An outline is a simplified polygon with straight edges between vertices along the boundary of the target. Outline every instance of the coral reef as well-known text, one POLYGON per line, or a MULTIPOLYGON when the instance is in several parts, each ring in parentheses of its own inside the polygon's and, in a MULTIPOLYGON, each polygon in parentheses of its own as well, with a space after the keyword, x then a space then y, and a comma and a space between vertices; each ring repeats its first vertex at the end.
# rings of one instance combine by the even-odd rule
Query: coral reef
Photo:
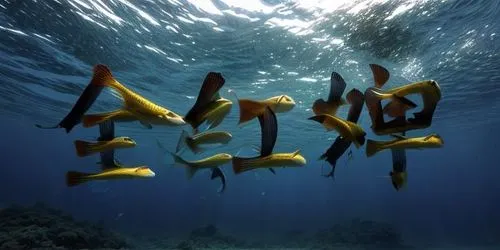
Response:
POLYGON ((255 246, 244 241, 228 236, 224 235, 220 233, 216 226, 212 225, 208 225, 193 230, 189 236, 188 239, 184 240, 177 245, 176 249, 190 250, 191 249, 223 249, 246 248, 255 248, 255 246))
POLYGON ((0 249, 104 249, 118 249, 130 247, 127 242, 116 234, 105 230, 102 226, 94 225, 89 223, 77 222, 70 216, 62 213, 61 211, 49 208, 40 202, 31 207, 26 207, 14 206, 0 210, 0 249))

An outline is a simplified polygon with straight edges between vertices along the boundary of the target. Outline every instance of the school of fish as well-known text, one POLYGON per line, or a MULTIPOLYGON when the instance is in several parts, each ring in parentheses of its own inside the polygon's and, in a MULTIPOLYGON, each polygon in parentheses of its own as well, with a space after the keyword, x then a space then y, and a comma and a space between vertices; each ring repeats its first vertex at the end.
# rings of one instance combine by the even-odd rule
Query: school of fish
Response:
MULTIPOLYGON (((186 148, 196 155, 206 150, 208 145, 224 145, 230 143, 232 136, 228 131, 212 131, 225 119, 232 107, 232 102, 219 94, 225 83, 222 73, 210 72, 206 75, 194 104, 184 117, 145 98, 116 80, 107 65, 94 65, 92 79, 67 115, 56 126, 44 126, 37 124, 40 129, 64 128, 68 134, 79 122, 86 128, 98 125, 100 134, 95 141, 74 140, 74 144, 77 156, 86 157, 96 154, 100 154, 100 171, 91 172, 68 171, 66 175, 66 185, 70 187, 94 180, 149 178, 155 177, 155 172, 147 166, 129 166, 121 164, 115 157, 115 150, 135 147, 136 143, 132 138, 124 136, 115 136, 115 123, 136 121, 149 130, 155 126, 183 126, 189 124, 194 132, 182 131, 174 152, 169 151, 157 140, 158 146, 167 154, 171 155, 175 164, 186 169, 187 178, 191 179, 197 172, 206 169, 211 171, 211 179, 220 179, 222 185, 217 192, 222 193, 226 187, 226 177, 221 166, 231 163, 233 171, 236 175, 259 168, 266 168, 275 175, 275 167, 303 167, 308 162, 298 149, 293 152, 272 152, 277 141, 278 127, 277 114, 288 112, 294 108, 295 102, 288 94, 271 97, 264 100, 241 99, 236 96, 240 110, 238 126, 250 122, 254 119, 258 119, 261 130, 261 145, 254 150, 259 152, 257 156, 244 157, 227 153, 218 153, 202 159, 192 160, 185 159, 181 154, 186 148), (123 105, 120 109, 98 114, 86 114, 104 88, 110 88, 120 95, 123 105), (203 131, 199 131, 202 124, 208 125, 203 131)), ((327 131, 336 131, 338 135, 334 142, 319 158, 331 164, 331 171, 324 176, 333 178, 337 161, 353 143, 357 150, 366 144, 366 156, 370 157, 384 150, 391 150, 393 165, 388 177, 396 190, 403 188, 407 182, 406 151, 410 149, 437 148, 444 146, 443 139, 436 133, 417 137, 406 137, 407 131, 429 128, 437 105, 441 98, 440 87, 436 81, 428 80, 411 83, 388 90, 382 89, 390 76, 388 69, 376 64, 369 64, 373 76, 374 86, 368 87, 363 93, 355 87, 342 97, 347 85, 340 73, 332 72, 330 80, 330 91, 327 100, 321 99, 314 101, 312 108, 314 115, 307 119, 320 123, 327 131), (367 134, 357 123, 365 103, 372 123, 371 128, 376 136, 390 135, 395 139, 388 141, 378 141, 365 138, 367 134), (423 101, 422 111, 413 113, 413 117, 408 118, 406 113, 419 106, 405 96, 419 93, 423 101), (346 120, 337 115, 337 110, 344 105, 350 105, 346 120), (386 122, 383 115, 393 119, 386 122), (383 99, 389 102, 382 107, 383 99)), ((352 159, 352 149, 348 154, 348 159, 352 159)))

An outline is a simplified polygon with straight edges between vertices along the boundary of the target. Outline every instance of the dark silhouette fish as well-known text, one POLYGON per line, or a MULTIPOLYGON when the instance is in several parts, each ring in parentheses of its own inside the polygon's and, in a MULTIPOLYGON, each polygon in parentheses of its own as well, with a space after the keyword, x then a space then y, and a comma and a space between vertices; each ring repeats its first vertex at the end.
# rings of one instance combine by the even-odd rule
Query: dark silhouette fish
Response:
POLYGON ((79 97, 69 113, 65 116, 61 122, 54 126, 44 126, 39 124, 35 124, 36 127, 43 129, 47 129, 64 128, 68 134, 75 126, 81 122, 83 116, 93 104, 96 100, 100 94, 104 86, 97 84, 100 78, 96 78, 96 73, 94 69, 94 75, 90 82, 79 97))

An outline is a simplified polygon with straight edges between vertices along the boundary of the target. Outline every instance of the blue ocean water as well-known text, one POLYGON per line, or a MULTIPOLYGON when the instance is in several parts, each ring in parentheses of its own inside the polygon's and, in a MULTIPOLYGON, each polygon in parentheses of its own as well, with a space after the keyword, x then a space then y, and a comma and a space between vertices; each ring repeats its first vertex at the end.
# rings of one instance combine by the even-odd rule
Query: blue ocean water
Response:
MULTIPOLYGON (((3 172, 0 176, 0 205, 44 203, 72 214, 76 218, 103 222, 106 226, 137 238, 150 237, 181 238, 199 226, 213 224, 226 234, 254 241, 276 240, 291 231, 312 232, 354 219, 380 221, 395 226, 407 244, 421 248, 431 246, 471 247, 500 244, 500 192, 496 129, 500 123, 500 42, 500 2, 492 0, 465 1, 461 0, 328 1, 192 0, 137 1, 117 0, 0 0, 0 100, 3 172), (157 172, 154 179, 95 182, 71 188, 65 186, 66 170, 96 171, 98 157, 77 158, 73 145, 75 139, 93 140, 98 136, 98 129, 78 126, 68 135, 62 130, 39 130, 34 124, 57 124, 68 112, 92 77, 92 67, 97 64, 107 64, 120 82, 149 99, 179 114, 185 114, 194 103, 204 77, 210 71, 221 72, 226 80, 220 95, 233 101, 232 111, 217 129, 232 132, 233 138, 229 145, 198 155, 185 154, 187 159, 197 159, 218 152, 251 156, 255 154, 250 146, 260 144, 260 124, 255 121, 238 128, 239 109, 231 88, 240 98, 262 99, 281 94, 291 95, 297 103, 291 112, 277 114, 279 131, 275 151, 292 152, 299 148, 309 163, 303 168, 276 168, 276 176, 265 169, 234 175, 230 165, 223 166, 228 181, 225 193, 217 193, 219 182, 210 180, 210 172, 206 171, 188 180, 182 168, 172 167, 172 159, 157 146, 157 139, 173 151, 183 128, 155 126, 151 131, 136 123, 117 123, 117 134, 129 136, 138 142, 136 148, 116 151, 119 160, 128 164, 145 164, 157 172), (437 133, 444 139, 444 148, 407 151, 408 187, 396 192, 387 176, 392 166, 389 150, 367 159, 364 148, 351 146, 353 157, 347 161, 347 154, 339 159, 334 180, 320 176, 330 166, 317 158, 330 146, 337 135, 308 120, 314 100, 328 97, 331 71, 339 72, 347 82, 346 92, 354 88, 364 91, 373 84, 369 63, 383 64, 391 73, 388 88, 426 79, 435 79, 441 87, 442 97, 429 128, 407 132, 411 137, 437 133)), ((105 90, 92 108, 92 112, 113 110, 120 105, 120 100, 105 90)), ((373 133, 368 112, 365 106, 359 122, 372 140, 390 139, 373 133)), ((346 117, 348 109, 346 105, 339 110, 339 116, 346 117)))

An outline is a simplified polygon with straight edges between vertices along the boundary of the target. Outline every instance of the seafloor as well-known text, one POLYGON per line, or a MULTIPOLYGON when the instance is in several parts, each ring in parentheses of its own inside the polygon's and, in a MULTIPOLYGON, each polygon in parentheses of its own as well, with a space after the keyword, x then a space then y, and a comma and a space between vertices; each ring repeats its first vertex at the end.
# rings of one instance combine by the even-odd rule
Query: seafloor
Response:
POLYGON ((273 242, 252 241, 239 239, 224 234, 214 225, 208 225, 193 229, 190 234, 181 239, 164 236, 136 237, 129 237, 105 228, 104 226, 87 222, 77 222, 70 216, 59 210, 49 208, 41 202, 29 207, 13 206, 0 210, 0 249, 145 249, 252 249, 457 249, 500 249, 499 245, 493 246, 493 242, 483 247, 465 247, 451 246, 439 248, 434 248, 421 246, 417 247, 405 244, 400 233, 389 224, 372 221, 356 220, 332 226, 331 228, 319 231, 311 235, 300 231, 291 231, 275 238, 273 242))

